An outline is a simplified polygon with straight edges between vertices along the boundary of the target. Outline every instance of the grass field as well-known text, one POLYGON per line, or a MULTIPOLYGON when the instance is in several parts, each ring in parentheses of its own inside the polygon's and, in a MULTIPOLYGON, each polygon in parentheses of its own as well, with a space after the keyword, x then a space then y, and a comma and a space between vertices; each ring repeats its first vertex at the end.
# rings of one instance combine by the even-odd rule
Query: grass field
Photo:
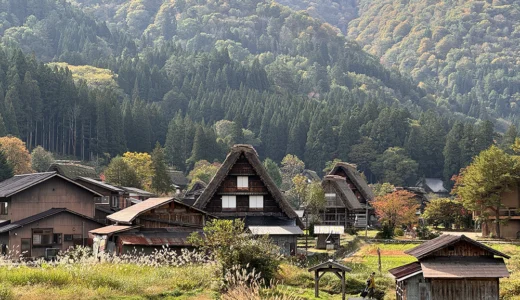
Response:
MULTIPOLYGON (((0 300, 23 299, 78 299, 78 294, 83 299, 204 299, 228 299, 218 293, 218 283, 214 264, 201 264, 172 267, 157 265, 153 266, 120 262, 118 263, 64 263, 54 266, 44 264, 40 267, 12 266, 0 267, 0 300)), ((377 273, 376 284, 379 289, 386 291, 385 299, 393 299, 394 293, 393 289, 394 281, 388 273, 389 269, 414 261, 414 257, 404 254, 405 250, 413 248, 415 244, 362 244, 360 250, 350 257, 342 261, 354 270, 347 277, 347 293, 355 297, 363 287, 365 280, 373 270, 377 273), (378 272, 377 248, 381 250, 381 273, 378 272)), ((313 282, 313 275, 304 268, 283 262, 276 278, 279 285, 269 290, 270 295, 277 295, 278 299, 314 299, 313 282)), ((510 255, 512 259, 506 260, 508 268, 512 273, 510 278, 501 280, 501 296, 505 299, 520 299, 520 281, 520 247, 505 244, 491 246, 510 255)), ((320 299, 340 300, 340 281, 331 274, 326 274, 320 281, 320 299)), ((262 297, 258 299, 275 299, 272 297, 262 297)))

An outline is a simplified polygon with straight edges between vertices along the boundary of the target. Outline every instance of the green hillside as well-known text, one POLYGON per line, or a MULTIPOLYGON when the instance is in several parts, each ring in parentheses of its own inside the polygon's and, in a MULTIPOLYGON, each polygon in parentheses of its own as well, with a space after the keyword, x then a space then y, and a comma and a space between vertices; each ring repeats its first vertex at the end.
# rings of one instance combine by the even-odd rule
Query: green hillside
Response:
POLYGON ((520 81, 518 61, 520 46, 520 3, 512 0, 484 1, 412 1, 390 0, 360 0, 359 5, 359 18, 350 22, 348 29, 348 37, 355 40, 368 52, 379 57, 383 64, 410 76, 424 89, 437 96, 439 105, 478 118, 485 118, 489 115, 508 119, 517 122, 517 115, 520 110, 520 81))

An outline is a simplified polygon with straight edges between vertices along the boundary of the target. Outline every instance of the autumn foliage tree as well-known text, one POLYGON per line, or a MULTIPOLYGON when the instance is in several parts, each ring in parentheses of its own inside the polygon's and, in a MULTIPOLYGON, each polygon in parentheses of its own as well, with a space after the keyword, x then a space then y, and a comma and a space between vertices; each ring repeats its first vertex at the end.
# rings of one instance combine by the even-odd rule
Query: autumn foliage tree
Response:
POLYGON ((493 145, 488 149, 483 151, 473 159, 472 163, 467 168, 463 169, 459 175, 455 177, 455 184, 452 191, 468 210, 479 212, 482 219, 486 221, 492 216, 494 217, 496 235, 500 238, 500 213, 502 194, 508 191, 511 186, 519 179, 520 167, 518 160, 501 149, 493 145))
POLYGON ((123 159, 128 166, 134 170, 136 174, 141 186, 146 190, 151 190, 152 179, 154 172, 152 165, 152 158, 149 153, 127 152, 123 154, 123 159))
POLYGON ((32 173, 33 171, 31 167, 31 156, 29 152, 26 147, 26 145, 23 141, 16 137, 10 136, 0 137, 0 149, 4 154, 9 164, 12 168, 15 175, 23 174, 32 173))
POLYGON ((417 217, 416 212, 419 207, 419 205, 415 199, 413 193, 404 190, 400 190, 378 197, 371 203, 381 223, 388 228, 389 232, 393 233, 397 226, 407 225, 417 222, 417 217))

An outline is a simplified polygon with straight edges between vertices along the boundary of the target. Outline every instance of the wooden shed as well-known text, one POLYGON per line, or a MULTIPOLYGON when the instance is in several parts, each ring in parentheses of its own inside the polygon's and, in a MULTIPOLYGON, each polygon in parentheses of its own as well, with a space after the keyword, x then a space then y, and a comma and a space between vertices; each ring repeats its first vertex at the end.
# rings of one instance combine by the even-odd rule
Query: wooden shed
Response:
POLYGON ((344 232, 344 226, 335 226, 319 225, 315 225, 314 228, 314 234, 318 236, 316 248, 319 249, 326 249, 330 250, 339 248, 340 244, 340 237, 344 232))
POLYGON ((463 235, 459 236, 451 235, 443 235, 405 252, 417 258, 418 261, 389 270, 396 280, 396 300, 479 300, 490 300, 499 299, 499 278, 510 277, 503 258, 509 258, 509 256, 463 235))

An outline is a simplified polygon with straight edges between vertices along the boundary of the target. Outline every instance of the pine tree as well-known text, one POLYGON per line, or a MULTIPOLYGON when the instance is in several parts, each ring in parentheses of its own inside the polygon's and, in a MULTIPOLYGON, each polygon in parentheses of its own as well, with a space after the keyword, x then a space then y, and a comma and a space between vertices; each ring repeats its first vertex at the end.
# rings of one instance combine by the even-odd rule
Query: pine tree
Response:
POLYGON ((154 171, 151 187, 153 191, 154 191, 158 194, 166 194, 172 190, 172 183, 166 166, 165 159, 164 150, 157 141, 155 148, 152 153, 151 158, 152 156, 152 167, 154 171))
POLYGON ((8 162, 7 161, 6 157, 3 152, 4 151, 0 151, 0 182, 10 178, 14 176, 14 173, 12 168, 8 162))
POLYGON ((505 134, 503 135, 502 140, 499 147, 507 153, 512 154, 513 152, 511 148, 511 147, 515 142, 515 141, 518 136, 518 132, 516 126, 512 124, 509 127, 505 134))
POLYGON ((272 160, 268 158, 264 160, 263 164, 266 170, 271 178, 279 188, 282 184, 282 177, 280 169, 276 163, 272 160))
POLYGON ((464 127, 462 123, 456 122, 448 134, 446 139, 446 143, 443 151, 444 159, 444 170, 443 172, 445 185, 450 186, 453 184, 451 181, 452 176, 458 173, 463 166, 461 162, 462 157, 460 143, 463 137, 464 131, 464 127))

